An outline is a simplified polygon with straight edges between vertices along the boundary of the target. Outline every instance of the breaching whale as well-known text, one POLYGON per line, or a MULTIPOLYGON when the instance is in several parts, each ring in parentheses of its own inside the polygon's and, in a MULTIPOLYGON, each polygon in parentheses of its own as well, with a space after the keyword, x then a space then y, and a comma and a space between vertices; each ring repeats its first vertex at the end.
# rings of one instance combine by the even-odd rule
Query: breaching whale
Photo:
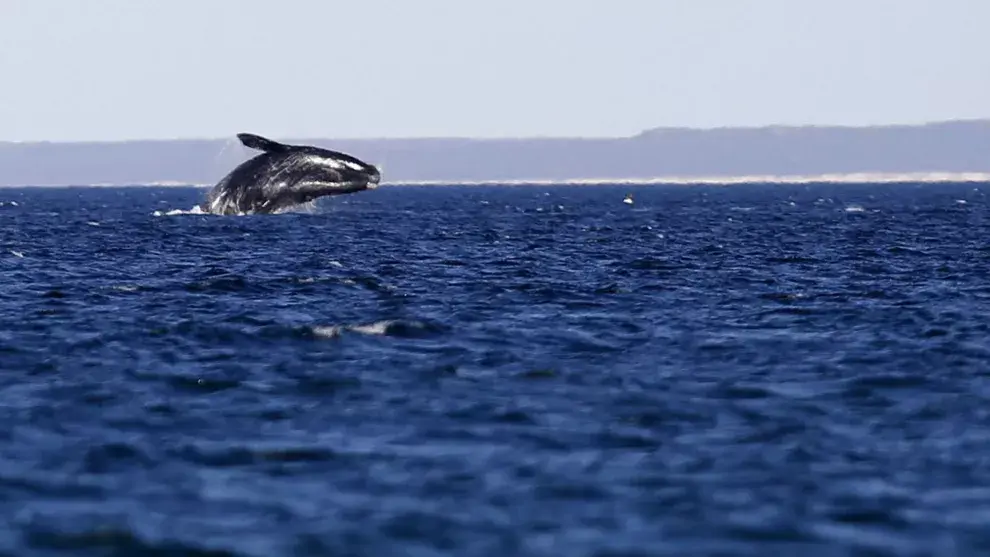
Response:
POLYGON ((236 135, 243 145, 263 152, 239 165, 216 184, 200 207, 203 212, 221 215, 271 213, 296 205, 307 203, 321 197, 359 192, 376 187, 381 179, 380 169, 348 154, 312 146, 283 144, 251 133, 241 133, 236 135))

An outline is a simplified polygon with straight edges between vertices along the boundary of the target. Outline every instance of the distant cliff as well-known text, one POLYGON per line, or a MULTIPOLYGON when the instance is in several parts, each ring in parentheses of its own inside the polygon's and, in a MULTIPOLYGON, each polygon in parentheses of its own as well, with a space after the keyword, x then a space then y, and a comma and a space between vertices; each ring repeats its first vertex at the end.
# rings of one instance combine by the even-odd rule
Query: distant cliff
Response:
MULTIPOLYGON (((347 151, 383 166, 386 181, 456 181, 616 179, 758 175, 805 175, 851 173, 990 173, 990 120, 969 120, 918 125, 866 127, 781 127, 704 129, 662 128, 647 130, 633 137, 596 139, 567 138, 475 139, 313 139, 276 138, 289 142, 310 143, 347 151)), ((0 186, 31 185, 133 184, 161 183, 210 184, 252 153, 230 138, 211 140, 178 140, 76 143, 0 143, 0 186)), ((244 130, 264 134, 264 130, 244 130)))

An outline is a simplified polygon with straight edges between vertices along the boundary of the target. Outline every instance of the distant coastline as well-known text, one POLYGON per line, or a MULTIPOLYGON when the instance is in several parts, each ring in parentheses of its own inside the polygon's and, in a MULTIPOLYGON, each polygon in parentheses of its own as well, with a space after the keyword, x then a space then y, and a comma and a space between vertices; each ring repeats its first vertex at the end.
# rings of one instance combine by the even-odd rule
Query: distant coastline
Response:
MULTIPOLYGON (((983 182, 990 181, 990 120, 961 120, 923 124, 862 127, 828 126, 778 126, 706 129, 654 128, 629 137, 605 138, 531 138, 501 139, 441 138, 403 139, 309 139, 273 138, 288 142, 312 144, 349 152, 382 167, 386 185, 583 184, 677 184, 810 183, 983 182)), ((238 144, 232 134, 228 139, 146 140, 107 142, 0 142, 0 186, 135 185, 209 186, 254 153, 238 144)))
POLYGON ((770 175, 689 177, 665 177, 630 179, 582 179, 560 180, 518 180, 455 182, 434 181, 408 181, 386 182, 385 185, 398 186, 408 185, 465 186, 496 185, 590 185, 716 185, 765 184, 864 183, 888 184, 905 183, 979 183, 990 182, 990 172, 972 173, 929 173, 875 174, 867 173, 804 175, 786 175, 776 176, 770 175))
MULTIPOLYGON (((605 179, 599 178, 552 180, 524 180, 428 181, 384 181, 381 187, 422 186, 452 187, 457 186, 544 186, 559 185, 592 186, 622 185, 629 186, 668 185, 718 185, 771 184, 791 185, 812 184, 897 184, 920 183, 990 183, 990 172, 971 172, 967 173, 932 173, 874 174, 866 173, 774 176, 770 175, 690 177, 665 177, 626 179, 605 179)), ((5 187, 183 187, 206 188, 213 187, 212 183, 151 182, 136 184, 129 183, 57 184, 14 186, 0 186, 5 187)))

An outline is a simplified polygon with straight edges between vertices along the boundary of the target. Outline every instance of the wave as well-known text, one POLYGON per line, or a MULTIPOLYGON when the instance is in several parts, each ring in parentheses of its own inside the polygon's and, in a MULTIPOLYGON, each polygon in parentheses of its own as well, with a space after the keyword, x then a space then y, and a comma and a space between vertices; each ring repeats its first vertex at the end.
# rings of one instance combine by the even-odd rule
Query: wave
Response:
POLYGON ((309 327, 311 332, 316 338, 337 338, 349 332, 372 336, 387 336, 404 337, 417 336, 428 333, 437 328, 437 326, 418 321, 398 320, 383 320, 364 324, 322 325, 309 327))

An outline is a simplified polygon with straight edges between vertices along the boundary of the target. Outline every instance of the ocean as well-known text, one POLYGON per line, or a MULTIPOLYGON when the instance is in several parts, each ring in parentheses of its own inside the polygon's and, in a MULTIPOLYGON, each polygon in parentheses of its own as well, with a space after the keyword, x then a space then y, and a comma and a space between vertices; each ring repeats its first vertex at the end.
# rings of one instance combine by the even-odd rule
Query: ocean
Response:
POLYGON ((394 186, 321 201, 314 209, 277 215, 221 217, 189 213, 207 190, 190 187, 2 188, 0 197, 0 555, 369 556, 969 556, 990 551, 990 183, 843 184, 696 186, 394 186))

